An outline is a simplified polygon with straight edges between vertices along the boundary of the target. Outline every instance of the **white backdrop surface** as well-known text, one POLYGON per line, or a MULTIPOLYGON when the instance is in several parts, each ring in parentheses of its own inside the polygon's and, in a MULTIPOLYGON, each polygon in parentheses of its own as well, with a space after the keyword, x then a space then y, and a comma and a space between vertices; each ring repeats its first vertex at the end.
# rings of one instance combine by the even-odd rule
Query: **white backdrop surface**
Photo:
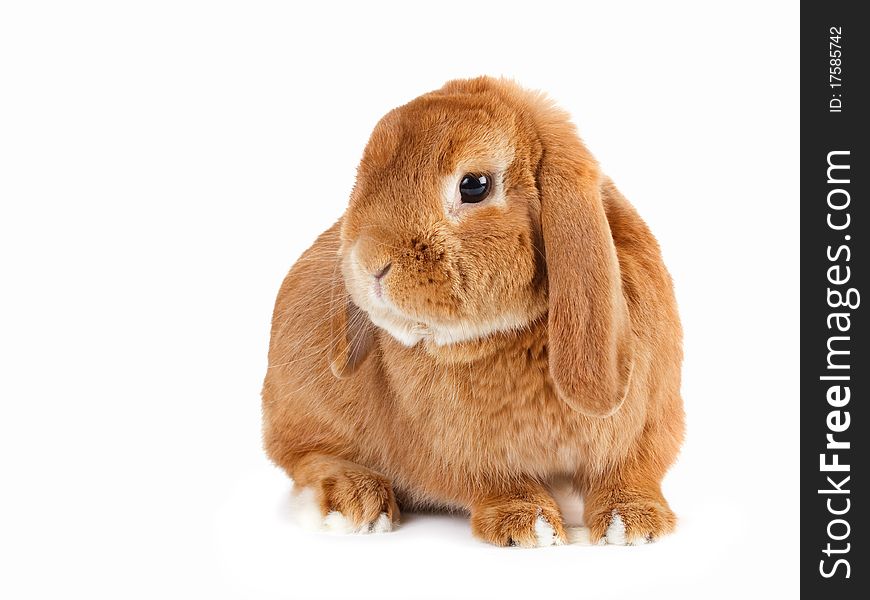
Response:
POLYGON ((0 457, 0 596, 7 598, 716 598, 797 597, 798 521, 798 9, 795 3, 537 2, 346 3, 234 2, 26 2, 0 4, 0 457), (498 549, 475 541, 461 516, 409 515, 395 534, 345 538, 301 532, 289 518, 289 479, 267 462, 260 447, 259 390, 265 370, 270 314, 280 280, 301 252, 342 213, 367 135, 382 113, 450 79, 481 74, 503 75, 548 92, 573 115, 587 144, 656 233, 674 279, 685 328, 684 392, 689 432, 680 460, 665 481, 665 492, 681 519, 677 534, 645 547, 558 547, 534 550, 498 549))

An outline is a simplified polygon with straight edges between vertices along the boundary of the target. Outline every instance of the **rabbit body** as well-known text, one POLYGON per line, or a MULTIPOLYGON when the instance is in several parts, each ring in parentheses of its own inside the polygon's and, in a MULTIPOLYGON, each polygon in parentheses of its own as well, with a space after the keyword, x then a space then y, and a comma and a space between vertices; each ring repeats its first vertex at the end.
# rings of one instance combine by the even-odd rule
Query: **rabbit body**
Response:
MULTIPOLYGON (((466 136, 502 148, 481 160, 501 185, 491 206, 470 207, 431 200, 423 218, 410 213, 390 218, 371 194, 377 195, 402 148, 419 146, 399 108, 386 117, 403 135, 372 134, 348 212, 304 253, 283 281, 274 312, 268 370, 263 390, 264 437, 267 454, 302 487, 313 490, 323 517, 339 513, 358 530, 376 530, 399 519, 399 507, 468 510, 475 535, 494 544, 545 545, 567 540, 561 513, 550 492, 552 482, 568 478, 585 497, 585 521, 593 540, 639 544, 672 531, 676 521, 659 486, 679 450, 683 434, 683 410, 680 396, 681 332, 672 286, 655 239, 631 205, 597 169, 560 111, 511 83, 483 78, 449 84, 435 95, 456 96, 480 110, 513 117, 511 134, 490 140, 486 133, 466 136), (576 197, 580 210, 550 216, 557 199, 576 197), (562 140, 566 150, 561 172, 551 148, 562 140), (490 266, 474 270, 478 255, 490 266), (586 201, 593 218, 579 213, 586 201), (564 170, 579 177, 572 185, 564 170), (490 246, 473 246, 483 238, 490 246), (391 218, 405 219, 392 227, 391 218)), ((419 113, 437 123, 454 114, 437 98, 419 113)), ((457 158, 446 158, 441 173, 452 173, 457 158)), ((434 196, 443 185, 432 179, 434 196)))

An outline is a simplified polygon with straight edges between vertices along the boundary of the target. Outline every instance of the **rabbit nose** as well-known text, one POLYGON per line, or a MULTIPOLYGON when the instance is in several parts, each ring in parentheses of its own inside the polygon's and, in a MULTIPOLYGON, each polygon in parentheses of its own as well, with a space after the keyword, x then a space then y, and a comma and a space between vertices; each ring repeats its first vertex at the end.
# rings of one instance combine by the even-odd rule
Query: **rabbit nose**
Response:
POLYGON ((373 274, 374 278, 379 281, 388 273, 392 265, 392 261, 390 261, 382 268, 377 272, 373 274))

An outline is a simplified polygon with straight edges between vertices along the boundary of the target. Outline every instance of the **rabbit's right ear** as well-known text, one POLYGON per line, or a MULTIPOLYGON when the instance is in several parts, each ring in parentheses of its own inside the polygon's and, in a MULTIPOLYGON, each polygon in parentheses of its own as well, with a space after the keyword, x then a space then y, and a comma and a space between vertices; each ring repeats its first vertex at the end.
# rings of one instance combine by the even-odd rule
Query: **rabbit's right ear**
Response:
POLYGON ((373 326, 367 314, 354 303, 347 292, 341 275, 337 269, 332 282, 330 314, 330 337, 328 358, 332 372, 338 379, 352 375, 364 361, 373 346, 374 334, 373 326))

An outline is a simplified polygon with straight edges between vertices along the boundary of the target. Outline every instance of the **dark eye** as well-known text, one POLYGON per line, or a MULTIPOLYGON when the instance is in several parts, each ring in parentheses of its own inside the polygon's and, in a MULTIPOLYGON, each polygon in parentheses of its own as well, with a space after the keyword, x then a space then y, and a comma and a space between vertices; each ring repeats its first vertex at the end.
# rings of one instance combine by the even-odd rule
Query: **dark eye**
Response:
POLYGON ((489 194, 491 186, 490 176, 484 175, 465 174, 462 179, 459 186, 460 194, 462 203, 478 203, 485 199, 489 194))

